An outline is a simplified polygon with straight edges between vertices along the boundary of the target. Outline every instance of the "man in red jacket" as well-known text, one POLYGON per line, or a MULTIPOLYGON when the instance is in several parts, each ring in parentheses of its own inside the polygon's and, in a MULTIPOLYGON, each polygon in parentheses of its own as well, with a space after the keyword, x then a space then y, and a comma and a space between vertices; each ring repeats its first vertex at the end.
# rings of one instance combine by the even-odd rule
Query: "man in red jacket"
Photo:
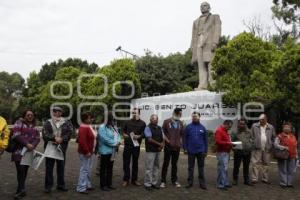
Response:
POLYGON ((229 120, 225 120, 223 124, 224 125, 222 125, 216 129, 215 136, 215 142, 217 149, 217 154, 216 154, 218 162, 218 170, 217 185, 218 189, 225 190, 226 190, 231 187, 229 182, 228 175, 229 154, 232 147, 231 138, 228 132, 231 128, 233 122, 229 120))

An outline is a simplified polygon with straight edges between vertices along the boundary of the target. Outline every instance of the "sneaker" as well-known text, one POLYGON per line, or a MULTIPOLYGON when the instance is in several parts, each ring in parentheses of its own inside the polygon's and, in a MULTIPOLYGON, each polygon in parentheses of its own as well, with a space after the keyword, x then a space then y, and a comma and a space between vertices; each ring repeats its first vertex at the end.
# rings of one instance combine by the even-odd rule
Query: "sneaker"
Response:
POLYGON ((165 188, 166 186, 167 185, 163 182, 161 182, 160 187, 161 188, 165 188))
POLYGON ((127 181, 124 181, 122 185, 123 187, 127 187, 129 185, 127 181))
POLYGON ((199 184, 201 185, 199 187, 204 190, 207 190, 207 186, 203 184, 199 184))
POLYGON ((135 181, 131 183, 133 184, 132 185, 140 187, 138 186, 142 186, 142 184, 137 181, 135 181))
POLYGON ((178 182, 174 182, 173 185, 178 188, 182 187, 180 186, 182 185, 178 182))
POLYGON ((24 191, 22 192, 16 193, 14 196, 14 200, 19 200, 26 196, 26 192, 24 191))
POLYGON ((254 186, 255 185, 251 182, 244 182, 244 185, 250 186, 254 186))
POLYGON ((14 196, 14 200, 19 200, 23 198, 18 195, 20 194, 15 194, 14 196))
POLYGON ((56 189, 59 191, 63 192, 67 192, 68 190, 66 187, 62 186, 58 186, 56 189))
POLYGON ((89 194, 87 190, 78 192, 80 194, 84 194, 85 195, 89 194))
POLYGON ((272 184, 268 181, 264 180, 263 180, 262 183, 268 185, 272 184))
POLYGON ((111 191, 110 190, 109 188, 104 186, 105 187, 101 187, 101 190, 107 192, 111 191))
POLYGON ((116 190, 116 188, 112 186, 111 186, 106 187, 110 190, 116 190))
POLYGON ((155 185, 150 186, 154 189, 155 189, 157 190, 161 188, 156 185, 155 185))

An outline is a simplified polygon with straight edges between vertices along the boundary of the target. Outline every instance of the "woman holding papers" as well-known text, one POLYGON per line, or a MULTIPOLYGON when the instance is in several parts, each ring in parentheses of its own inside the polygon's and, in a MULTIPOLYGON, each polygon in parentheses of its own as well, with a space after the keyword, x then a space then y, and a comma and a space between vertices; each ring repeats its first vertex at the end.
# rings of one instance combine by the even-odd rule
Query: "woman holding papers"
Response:
POLYGON ((38 130, 35 126, 35 119, 34 114, 32 110, 26 110, 23 114, 22 119, 18 120, 15 124, 13 128, 13 136, 12 136, 16 142, 16 148, 12 154, 12 159, 15 163, 16 168, 17 172, 17 176, 18 186, 14 199, 20 199, 25 196, 26 196, 25 183, 29 166, 27 165, 21 165, 22 157, 27 151, 33 151, 39 143, 40 141, 40 135, 38 130))
POLYGON ((92 158, 94 151, 95 142, 96 134, 93 129, 91 125, 93 116, 88 112, 82 114, 81 118, 83 123, 80 125, 78 135, 78 150, 80 161, 80 172, 76 191, 82 194, 88 194, 88 191, 93 190, 91 183, 92 158))
POLYGON ((113 115, 110 111, 106 118, 106 123, 101 124, 98 131, 98 139, 99 145, 98 152, 101 156, 100 173, 100 184, 101 190, 105 191, 109 191, 115 189, 112 185, 113 166, 116 152, 117 148, 120 144, 120 136, 115 127, 114 126, 114 120, 113 115))

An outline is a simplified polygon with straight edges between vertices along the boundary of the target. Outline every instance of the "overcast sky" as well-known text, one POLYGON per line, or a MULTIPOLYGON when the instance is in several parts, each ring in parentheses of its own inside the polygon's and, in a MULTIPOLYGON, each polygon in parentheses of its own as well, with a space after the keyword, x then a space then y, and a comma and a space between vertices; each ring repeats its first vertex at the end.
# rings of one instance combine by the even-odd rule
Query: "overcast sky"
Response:
MULTIPOLYGON (((60 58, 77 57, 102 65, 108 64, 115 58, 121 58, 125 56, 115 51, 120 44, 124 49, 139 55, 143 55, 145 49, 165 55, 176 52, 184 52, 189 48, 191 37, 192 23, 200 14, 200 5, 202 1, 194 0, 0 0, 0 71, 19 72, 25 79, 31 71, 38 71, 44 63, 53 61, 60 58)), ((212 12, 220 15, 222 22, 222 34, 233 36, 245 30, 243 20, 249 20, 259 16, 263 24, 272 24, 271 18, 272 14, 270 9, 273 0, 210 0, 212 12)))

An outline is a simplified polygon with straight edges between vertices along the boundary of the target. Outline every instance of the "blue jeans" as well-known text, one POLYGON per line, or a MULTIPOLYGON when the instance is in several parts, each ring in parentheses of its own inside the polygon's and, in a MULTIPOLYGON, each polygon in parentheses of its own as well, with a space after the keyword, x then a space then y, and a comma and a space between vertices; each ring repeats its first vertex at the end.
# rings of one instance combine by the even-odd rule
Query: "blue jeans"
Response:
POLYGON ((92 187, 91 183, 91 179, 92 161, 92 157, 89 157, 89 158, 82 154, 79 154, 80 162, 80 170, 78 182, 76 190, 78 192, 82 192, 87 190, 87 189, 92 187))
POLYGON ((280 181, 280 185, 283 186, 291 186, 292 184, 294 172, 296 165, 296 159, 289 159, 283 160, 279 159, 278 162, 278 169, 280 181))
POLYGON ((218 153, 216 154, 218 162, 218 169, 217 186, 219 188, 223 188, 229 185, 228 173, 229 157, 229 153, 221 152, 223 153, 218 153))

